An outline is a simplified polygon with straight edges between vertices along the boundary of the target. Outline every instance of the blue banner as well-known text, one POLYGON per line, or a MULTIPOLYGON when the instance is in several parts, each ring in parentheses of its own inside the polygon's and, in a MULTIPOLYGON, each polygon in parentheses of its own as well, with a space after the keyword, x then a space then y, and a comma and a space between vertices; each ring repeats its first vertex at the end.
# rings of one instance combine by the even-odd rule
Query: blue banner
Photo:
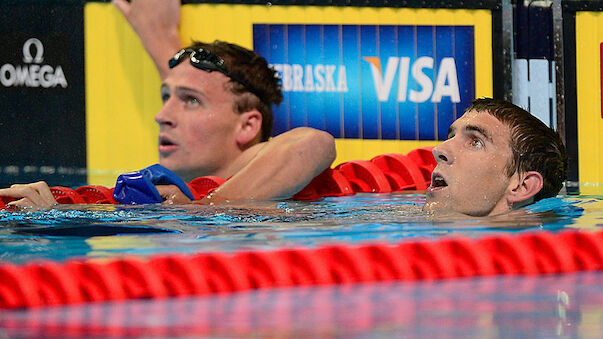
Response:
POLYGON ((381 25, 311 25, 253 24, 254 50, 264 56, 280 75, 285 100, 275 111, 274 135, 299 126, 308 126, 328 131, 337 138, 399 140, 445 140, 449 126, 475 98, 474 26, 403 26, 381 25))

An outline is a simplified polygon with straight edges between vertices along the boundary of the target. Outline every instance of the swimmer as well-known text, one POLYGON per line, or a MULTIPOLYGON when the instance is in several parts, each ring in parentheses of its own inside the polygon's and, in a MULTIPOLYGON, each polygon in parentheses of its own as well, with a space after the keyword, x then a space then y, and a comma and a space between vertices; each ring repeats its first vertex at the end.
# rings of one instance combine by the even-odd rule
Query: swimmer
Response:
MULTIPOLYGON (((310 128, 295 128, 270 139, 272 124, 272 106, 282 102, 281 88, 275 71, 269 67, 265 59, 254 52, 240 46, 224 42, 204 43, 196 42, 181 50, 177 27, 180 20, 180 2, 176 0, 123 0, 114 2, 140 37, 145 48, 156 64, 163 82, 161 89, 163 108, 154 116, 159 128, 158 148, 160 164, 173 171, 186 181, 203 176, 217 176, 230 179, 199 203, 290 198, 335 161, 335 140, 329 133, 310 128)), ((0 196, 18 198, 9 205, 24 206, 49 206, 56 203, 45 182, 17 185, 0 190, 0 196)), ((158 190, 166 203, 186 203, 191 201, 174 185, 159 185, 158 190)))
POLYGON ((437 162, 437 166, 432 174, 431 184, 427 191, 424 211, 451 211, 473 216, 498 215, 509 211, 558 194, 566 179, 568 161, 565 147, 557 133, 528 112, 508 102, 486 98, 475 100, 465 111, 464 115, 455 121, 449 129, 448 140, 433 148, 433 153, 437 162))

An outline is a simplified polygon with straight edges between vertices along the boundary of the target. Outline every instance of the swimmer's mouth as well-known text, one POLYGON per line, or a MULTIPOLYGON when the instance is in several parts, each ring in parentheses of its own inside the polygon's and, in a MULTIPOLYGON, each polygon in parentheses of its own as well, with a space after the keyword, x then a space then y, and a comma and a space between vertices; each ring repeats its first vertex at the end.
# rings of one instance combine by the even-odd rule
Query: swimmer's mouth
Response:
POLYGON ((160 137, 159 140, 158 145, 158 149, 161 157, 162 156, 166 156, 171 153, 175 151, 177 147, 177 145, 168 138, 164 137, 160 137))
POLYGON ((172 146, 176 144, 169 139, 164 137, 160 137, 159 140, 159 146, 172 146))
POLYGON ((431 186, 433 188, 445 187, 448 186, 448 185, 445 180, 440 174, 436 173, 435 173, 432 175, 431 186))

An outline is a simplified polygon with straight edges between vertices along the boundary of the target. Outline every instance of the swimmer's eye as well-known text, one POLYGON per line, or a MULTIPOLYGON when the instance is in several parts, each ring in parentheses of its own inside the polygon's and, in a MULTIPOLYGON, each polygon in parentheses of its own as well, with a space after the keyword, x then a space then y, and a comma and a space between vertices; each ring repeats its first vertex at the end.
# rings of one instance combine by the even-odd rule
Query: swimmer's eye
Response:
POLYGON ((470 144, 472 147, 479 148, 483 147, 484 144, 483 143, 480 139, 476 138, 472 138, 470 141, 470 144))
POLYGON ((195 97, 186 95, 186 96, 183 97, 184 102, 189 106, 191 106, 195 107, 200 105, 201 104, 199 100, 195 97))
POLYGON ((160 92, 162 103, 164 103, 168 101, 170 97, 170 94, 168 89, 162 87, 160 92))

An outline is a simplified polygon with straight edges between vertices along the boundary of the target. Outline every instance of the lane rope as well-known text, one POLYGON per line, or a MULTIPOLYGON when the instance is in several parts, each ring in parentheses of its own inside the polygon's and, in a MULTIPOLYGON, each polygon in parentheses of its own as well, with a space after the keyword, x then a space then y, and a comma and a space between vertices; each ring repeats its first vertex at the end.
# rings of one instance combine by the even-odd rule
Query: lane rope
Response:
POLYGON ((451 238, 434 241, 417 241, 398 244, 348 245, 331 245, 312 249, 302 248, 267 251, 249 251, 234 253, 202 253, 194 255, 167 255, 148 257, 126 257, 107 260, 71 260, 63 263, 45 260, 19 265, 0 263, 0 308, 10 309, 116 300, 201 295, 281 287, 327 285, 369 282, 396 281, 420 281, 466 277, 501 275, 537 275, 599 270, 603 269, 603 232, 592 233, 573 231, 564 231, 559 233, 539 232, 516 235, 495 235, 476 240, 465 238, 451 238))

